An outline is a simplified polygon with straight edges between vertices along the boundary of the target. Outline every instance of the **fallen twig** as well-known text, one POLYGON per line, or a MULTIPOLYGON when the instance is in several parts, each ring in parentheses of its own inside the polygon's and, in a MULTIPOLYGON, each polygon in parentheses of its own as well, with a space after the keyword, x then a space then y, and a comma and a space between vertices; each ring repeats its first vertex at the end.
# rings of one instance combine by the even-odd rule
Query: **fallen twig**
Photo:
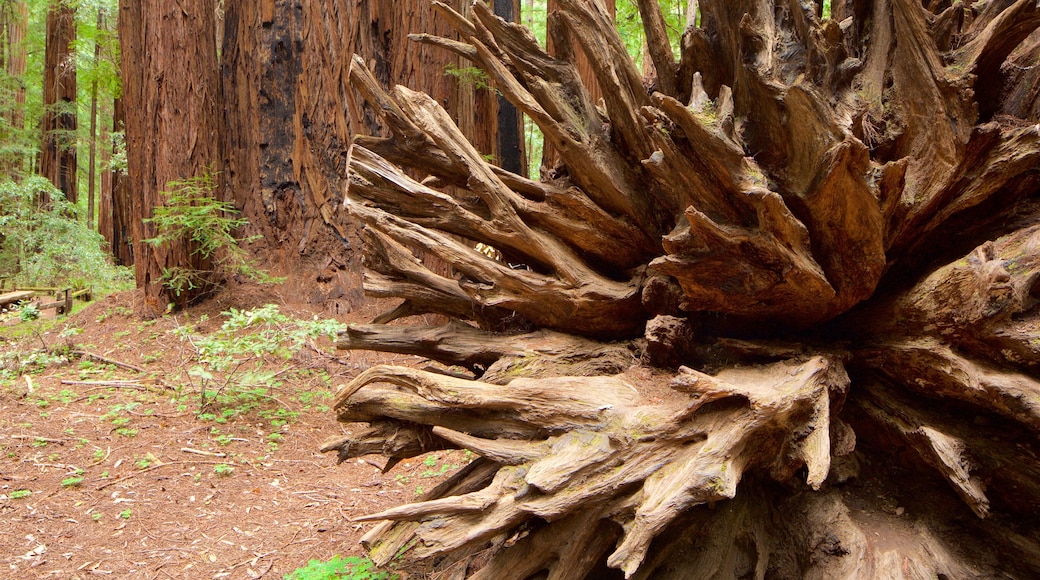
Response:
POLYGON ((197 461, 176 460, 172 461, 157 463, 148 467, 133 472, 108 482, 96 488, 97 491, 101 491, 116 484, 133 478, 137 476, 156 469, 172 465, 183 464, 208 465, 217 465, 226 463, 227 462, 209 461, 197 461))
POLYGON ((134 381, 85 381, 63 380, 62 379, 61 384, 66 385, 95 385, 99 388, 122 388, 143 391, 147 388, 134 381))
POLYGON ((28 435, 10 435, 9 438, 12 439, 30 439, 36 441, 41 441, 51 443, 63 443, 69 440, 67 439, 57 439, 38 436, 28 435))
POLYGON ((92 381, 62 380, 60 384, 77 385, 87 385, 110 386, 118 386, 125 385, 141 387, 139 382, 135 380, 114 380, 92 381))
POLYGON ((116 366, 127 370, 131 370, 143 374, 147 374, 147 370, 138 366, 108 358, 98 354, 83 350, 74 350, 71 354, 83 357, 95 360, 95 361, 116 366))
POLYGON ((215 457, 227 457, 227 453, 210 452, 186 447, 179 449, 183 452, 192 454, 208 456, 215 457))

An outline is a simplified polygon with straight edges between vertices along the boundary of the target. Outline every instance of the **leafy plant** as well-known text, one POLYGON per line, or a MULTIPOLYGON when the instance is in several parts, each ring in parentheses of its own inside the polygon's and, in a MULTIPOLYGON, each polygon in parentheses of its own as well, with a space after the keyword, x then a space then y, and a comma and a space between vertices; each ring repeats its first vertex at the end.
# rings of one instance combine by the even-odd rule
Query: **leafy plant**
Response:
POLYGON ((130 509, 125 509, 119 513, 119 517, 122 519, 127 520, 131 518, 132 516, 132 510, 130 509))
POLYGON ((24 490, 17 490, 13 491, 8 495, 12 499, 23 499, 28 497, 32 495, 32 491, 22 489, 24 490))
MULTIPOLYGON (((298 320, 280 312, 278 305, 267 305, 253 310, 243 311, 235 309, 222 313, 228 318, 219 330, 209 335, 198 335, 193 325, 182 325, 173 333, 180 339, 190 343, 196 351, 196 363, 187 370, 187 378, 199 394, 199 419, 225 423, 236 415, 245 414, 258 408, 264 403, 273 400, 271 391, 281 386, 286 369, 274 371, 265 367, 268 363, 288 360, 312 341, 320 337, 333 338, 344 325, 334 320, 298 320), (212 406, 224 409, 220 416, 213 412, 212 406)), ((285 415, 274 414, 278 418, 291 418, 291 411, 279 409, 285 415)))
POLYGON ((337 555, 328 561, 312 560, 304 567, 299 568, 284 576, 282 580, 395 580, 399 576, 378 569, 370 559, 350 556, 344 559, 337 555))
POLYGON ((40 311, 36 305, 31 303, 23 304, 19 309, 19 318, 24 322, 28 322, 36 320, 40 317, 40 311))
POLYGON ((472 86, 478 89, 491 89, 488 76, 484 71, 476 67, 460 67, 450 62, 445 68, 445 75, 455 77, 462 85, 472 86))
POLYGON ((187 242, 191 244, 193 256, 197 256, 203 261, 213 260, 214 271, 188 267, 169 268, 163 270, 163 282, 177 297, 188 291, 206 287, 215 280, 212 275, 240 274, 256 282, 266 283, 275 281, 256 266, 240 244, 254 241, 261 236, 253 236, 241 239, 235 237, 234 231, 248 224, 248 220, 238 217, 240 212, 230 203, 213 197, 217 190, 217 175, 207 171, 201 175, 168 183, 163 205, 154 208, 153 217, 144 221, 155 224, 158 235, 143 241, 157 248, 174 242, 187 242))
POLYGON ((61 485, 63 487, 78 487, 84 481, 83 477, 76 476, 74 477, 70 477, 62 480, 61 485))
POLYGON ((226 477, 231 475, 234 471, 234 467, 230 465, 226 464, 218 464, 214 466, 214 472, 217 476, 222 477, 226 477))

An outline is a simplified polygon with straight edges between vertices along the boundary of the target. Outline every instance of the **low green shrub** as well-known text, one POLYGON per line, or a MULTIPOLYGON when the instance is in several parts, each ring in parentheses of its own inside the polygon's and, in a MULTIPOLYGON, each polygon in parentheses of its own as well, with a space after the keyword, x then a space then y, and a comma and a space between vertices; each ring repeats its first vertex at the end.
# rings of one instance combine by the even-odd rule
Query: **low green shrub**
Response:
POLYGON ((163 284, 177 296, 219 282, 220 277, 228 275, 240 275, 259 283, 278 282, 257 267, 241 244, 258 240, 260 235, 240 239, 235 236, 235 231, 248 224, 248 220, 239 216, 239 211, 230 203, 213 197, 217 190, 217 174, 206 172, 198 176, 168 183, 164 203, 153 210, 153 217, 144 221, 156 225, 157 235, 144 241, 156 248, 177 241, 190 242, 192 249, 192 255, 213 263, 214 271, 188 267, 167 268, 163 272, 163 284))
POLYGON ((284 576, 282 580, 397 580, 398 575, 379 570, 371 560, 367 558, 352 557, 342 558, 337 555, 327 562, 312 560, 304 567, 299 568, 284 576))

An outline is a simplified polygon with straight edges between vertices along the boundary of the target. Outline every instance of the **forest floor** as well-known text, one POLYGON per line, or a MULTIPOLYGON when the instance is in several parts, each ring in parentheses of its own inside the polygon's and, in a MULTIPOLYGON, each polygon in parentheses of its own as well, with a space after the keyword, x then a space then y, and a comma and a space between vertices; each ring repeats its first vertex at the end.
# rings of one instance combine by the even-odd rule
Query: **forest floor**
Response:
POLYGON ((329 407, 338 387, 363 370, 378 363, 419 364, 421 360, 375 353, 335 351, 328 336, 315 337, 315 330, 372 318, 373 312, 357 311, 332 322, 321 321, 308 308, 256 287, 225 292, 193 309, 147 321, 134 315, 135 292, 117 293, 57 319, 22 322, 15 312, 0 319, 0 578, 280 578, 313 559, 364 554, 358 540, 373 525, 352 522, 353 518, 399 504, 433 487, 471 459, 466 452, 444 452, 416 458, 383 475, 379 456, 337 465, 335 456, 318 452, 323 440, 346 432, 351 426, 338 423, 329 407))

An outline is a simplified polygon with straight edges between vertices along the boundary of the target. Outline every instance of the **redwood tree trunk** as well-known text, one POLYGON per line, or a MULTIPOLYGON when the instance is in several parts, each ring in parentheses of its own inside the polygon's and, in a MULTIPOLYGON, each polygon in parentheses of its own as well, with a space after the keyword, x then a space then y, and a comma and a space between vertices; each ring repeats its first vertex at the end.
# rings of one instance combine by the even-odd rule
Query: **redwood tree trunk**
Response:
MULTIPOLYGON (((91 83, 91 97, 88 174, 87 226, 93 228, 94 222, 96 189, 98 125, 98 83, 97 72, 91 83)), ((101 43, 95 38, 93 64, 96 72, 101 57, 101 43)), ((96 30, 100 33, 104 26, 104 11, 99 6, 97 14, 96 30)))
MULTIPOLYGON (((163 283, 163 269, 188 268, 204 272, 211 269, 187 241, 174 241, 159 247, 152 247, 142 241, 155 236, 155 226, 144 221, 165 200, 161 194, 171 181, 188 179, 209 172, 220 181, 223 169, 221 95, 215 36, 215 13, 212 3, 205 0, 188 0, 172 3, 159 0, 123 0, 120 4, 119 35, 122 52, 123 104, 125 108, 128 161, 127 185, 130 192, 134 262, 137 284, 145 292, 145 310, 159 314, 171 303, 189 301, 208 289, 198 288, 176 296, 163 283)), ((223 187, 218 187, 217 196, 223 196, 223 187)))
POLYGON ((77 155, 76 142, 77 118, 77 90, 74 45, 76 36, 74 7, 64 0, 52 0, 47 12, 47 32, 44 77, 44 111, 42 123, 43 137, 40 161, 40 174, 46 177, 61 191, 69 202, 75 203, 77 199, 77 155))
MULTIPOLYGON (((102 174, 102 183, 98 214, 98 230, 109 244, 109 248, 117 264, 124 266, 134 266, 131 229, 132 219, 129 180, 124 172, 110 168, 102 174)), ((117 97, 113 104, 113 134, 125 131, 123 101, 117 97)), ((114 143, 107 155, 109 159, 117 151, 114 143)))
MULTIPOLYGON (((441 50, 407 41, 410 33, 434 31, 444 35, 455 35, 448 25, 436 20, 430 4, 367 0, 360 2, 228 1, 225 5, 225 37, 223 55, 223 90, 226 103, 228 176, 238 205, 267 243, 257 248, 275 270, 291 274, 289 284, 301 283, 300 292, 315 301, 347 309, 360 301, 358 267, 349 248, 359 243, 355 230, 342 210, 343 175, 348 147, 356 134, 383 134, 376 115, 356 100, 349 85, 344 54, 359 53, 372 62, 384 88, 400 83, 419 87, 439 97, 485 154, 500 157, 496 130, 498 109, 496 93, 445 73, 448 65, 464 66, 462 59, 441 50)), ((458 0, 453 4, 462 10, 469 2, 458 0)))
POLYGON ((371 325, 354 325, 342 334, 341 347, 422 355, 436 363, 426 370, 389 366, 368 369, 342 388, 333 404, 341 421, 367 423, 325 444, 342 459, 380 452, 395 462, 433 450, 466 447, 481 457, 418 501, 360 519, 381 522, 362 539, 377 564, 403 557, 452 577, 497 578, 702 578, 1037 577, 1040 571, 1040 232, 1040 66, 1040 8, 1034 0, 964 3, 850 0, 832 3, 833 19, 821 20, 817 3, 780 0, 701 0, 701 27, 688 29, 675 63, 657 2, 638 2, 658 83, 649 95, 605 9, 588 0, 558 0, 555 41, 581 45, 603 95, 597 104, 572 59, 551 57, 521 28, 502 21, 478 1, 469 17, 441 3, 433 4, 463 39, 417 38, 475 62, 508 100, 534 119, 560 155, 561 171, 538 183, 490 165, 435 98, 404 87, 383 88, 364 57, 354 57, 349 78, 394 139, 356 138, 348 160, 347 211, 364 224, 365 291, 402 302, 371 325), (386 324, 424 311, 448 315, 455 321, 437 328, 386 324), (454 269, 446 276, 415 258, 432 252, 454 269))
POLYGON ((9 93, 7 107, 3 114, 8 126, 3 135, 4 139, 13 150, 0 155, 0 168, 8 176, 16 177, 25 171, 26 154, 19 150, 24 146, 23 139, 26 91, 24 84, 27 62, 26 32, 28 25, 28 7, 24 1, 8 1, 3 4, 1 13, 4 39, 3 54, 3 63, 8 79, 5 88, 9 93))

